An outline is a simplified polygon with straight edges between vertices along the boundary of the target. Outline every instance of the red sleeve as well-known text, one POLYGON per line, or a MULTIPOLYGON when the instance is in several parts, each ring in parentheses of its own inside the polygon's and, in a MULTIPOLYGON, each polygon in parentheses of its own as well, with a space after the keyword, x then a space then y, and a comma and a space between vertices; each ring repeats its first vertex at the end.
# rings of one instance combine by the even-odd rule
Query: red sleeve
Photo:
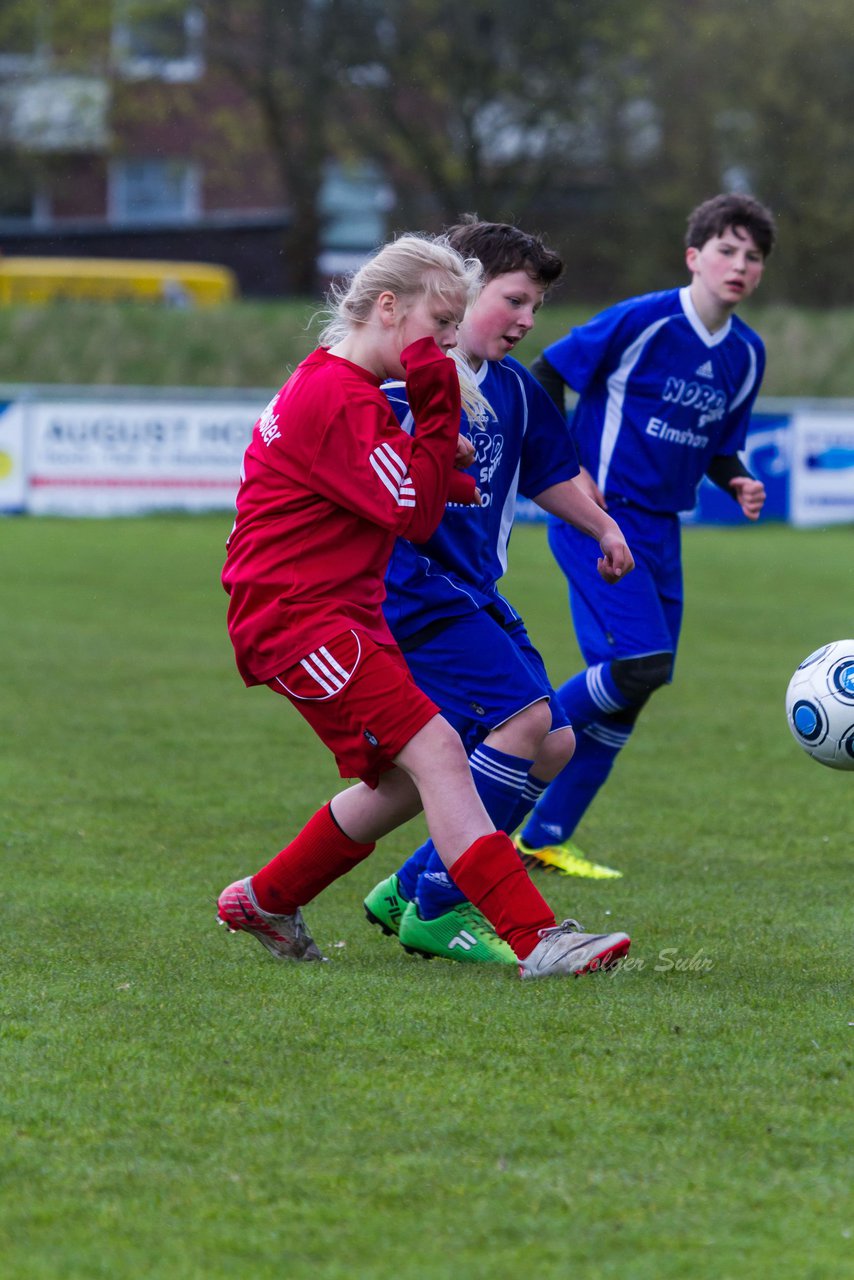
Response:
POLYGON ((461 413, 460 387, 456 366, 430 337, 413 342, 400 355, 406 374, 406 394, 415 423, 415 434, 411 441, 410 473, 416 495, 416 504, 406 528, 399 532, 413 542, 425 542, 435 531, 440 523, 449 494, 454 468, 461 413))
POLYGON ((415 439, 399 428, 382 392, 365 386, 363 394, 351 387, 349 395, 337 407, 311 461, 310 482, 315 489, 339 505, 380 526, 415 541, 425 541, 439 525, 448 496, 455 459, 461 408, 459 383, 456 367, 430 337, 409 345, 402 354, 407 394, 419 433, 415 439))
POLYGON ((448 497, 449 502, 465 505, 475 505, 476 480, 473 475, 454 469, 450 481, 448 497))

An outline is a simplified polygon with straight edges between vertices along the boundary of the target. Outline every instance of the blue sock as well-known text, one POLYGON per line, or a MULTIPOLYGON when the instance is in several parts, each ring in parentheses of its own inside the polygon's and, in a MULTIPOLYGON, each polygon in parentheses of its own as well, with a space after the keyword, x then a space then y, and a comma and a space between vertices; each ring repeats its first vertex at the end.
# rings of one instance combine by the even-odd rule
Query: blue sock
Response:
MULTIPOLYGON (((476 788, 490 817, 498 830, 513 830, 509 825, 519 805, 519 798, 526 784, 532 761, 504 753, 481 743, 470 756, 470 764, 476 788)), ((430 851, 426 866, 418 880, 417 895, 419 911, 423 918, 432 919, 444 914, 466 899, 448 874, 432 842, 428 842, 430 851)))
POLYGON ((618 690, 612 678, 609 663, 603 663, 589 667, 566 682, 558 691, 560 701, 577 733, 587 725, 628 707, 630 703, 618 690))
POLYGON ((523 821, 545 791, 549 784, 536 778, 530 773, 517 803, 516 809, 510 819, 507 830, 510 835, 523 821))
POLYGON ((570 838, 587 809, 606 780, 619 753, 629 738, 634 725, 609 723, 606 717, 591 723, 577 736, 575 753, 570 761, 550 784, 537 803, 522 833, 522 839, 533 848, 560 843, 570 838))
POLYGON ((411 901, 415 896, 419 876, 426 870, 428 860, 435 847, 429 839, 416 850, 397 871, 399 887, 403 896, 411 901))

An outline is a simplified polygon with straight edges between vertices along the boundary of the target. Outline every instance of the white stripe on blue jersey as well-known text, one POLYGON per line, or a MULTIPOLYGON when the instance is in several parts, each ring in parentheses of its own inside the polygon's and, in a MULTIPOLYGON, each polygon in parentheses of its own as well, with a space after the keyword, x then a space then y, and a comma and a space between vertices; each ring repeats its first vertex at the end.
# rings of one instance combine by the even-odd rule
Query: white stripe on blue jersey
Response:
POLYGON ((663 318, 647 328, 627 349, 616 371, 607 380, 608 390, 597 477, 597 483, 602 492, 606 492, 608 470, 623 420, 623 414, 626 389, 630 374, 643 353, 648 341, 667 320, 663 318))
POLYGON ((764 347, 759 336, 734 315, 714 334, 705 329, 687 287, 630 299, 603 312, 544 350, 545 358, 579 395, 571 426, 581 461, 608 497, 654 512, 676 513, 694 507, 697 488, 713 456, 734 454, 743 448, 751 411, 764 373, 764 347))

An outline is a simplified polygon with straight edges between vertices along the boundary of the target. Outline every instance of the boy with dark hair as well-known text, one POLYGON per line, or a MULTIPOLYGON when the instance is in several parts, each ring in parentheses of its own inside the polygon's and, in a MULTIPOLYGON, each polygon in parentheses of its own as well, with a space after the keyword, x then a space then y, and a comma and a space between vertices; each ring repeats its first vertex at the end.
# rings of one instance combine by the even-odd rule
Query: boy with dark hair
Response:
POLYGON ((765 497, 764 486, 747 471, 739 457, 764 370, 766 352, 759 336, 732 313, 758 287, 776 236, 771 211, 749 195, 721 194, 697 206, 688 217, 685 259, 692 278, 689 286, 629 299, 609 309, 547 348, 531 368, 561 410, 567 385, 580 394, 571 424, 582 467, 580 480, 598 505, 616 514, 631 543, 638 568, 620 592, 604 592, 578 553, 584 542, 566 525, 550 521, 549 544, 569 583, 573 622, 587 667, 561 687, 560 699, 578 734, 575 756, 544 793, 516 843, 526 863, 570 871, 582 853, 571 837, 629 738, 642 708, 655 689, 671 681, 681 625, 683 604, 679 512, 693 508, 703 475, 731 494, 749 521, 758 519, 765 497))
MULTIPOLYGON (((547 289, 562 272, 562 261, 538 239, 510 226, 469 218, 448 232, 449 241, 465 258, 478 257, 484 269, 484 286, 459 327, 458 346, 491 410, 462 424, 476 451, 471 471, 482 498, 479 508, 449 502, 437 531, 421 544, 398 538, 387 573, 385 615, 417 683, 440 707, 464 741, 478 793, 497 828, 513 832, 544 787, 570 757, 575 740, 521 619, 495 586, 505 570, 517 490, 580 530, 585 556, 608 583, 618 580, 632 567, 631 555, 616 523, 573 482, 579 466, 565 422, 536 380, 510 354, 532 326, 547 289), (589 537, 599 542, 602 553, 599 563, 589 537)), ((457 890, 429 840, 394 874, 375 887, 364 903, 370 920, 398 937, 407 950, 472 962, 513 963, 514 955, 479 911, 457 890)), ((402 383, 391 383, 385 388, 401 426, 412 431, 412 413, 402 383)))

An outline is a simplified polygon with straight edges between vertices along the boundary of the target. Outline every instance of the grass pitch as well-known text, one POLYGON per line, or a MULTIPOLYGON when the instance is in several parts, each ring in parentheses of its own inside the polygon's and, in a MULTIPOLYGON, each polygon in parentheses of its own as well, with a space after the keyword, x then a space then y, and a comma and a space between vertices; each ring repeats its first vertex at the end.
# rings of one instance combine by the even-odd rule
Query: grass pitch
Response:
MULTIPOLYGON (((854 838, 854 776, 824 770, 800 752, 786 729, 782 699, 791 670, 817 644, 853 634, 851 529, 805 532, 779 527, 686 530, 687 619, 674 687, 658 694, 578 836, 588 851, 626 872, 618 883, 540 879, 558 914, 632 933, 631 962, 614 975, 522 985, 512 972, 413 959, 363 921, 361 896, 421 839, 420 821, 385 841, 370 860, 307 909, 311 929, 334 962, 324 966, 279 965, 250 938, 214 928, 214 899, 221 886, 264 862, 338 786, 331 760, 279 698, 243 688, 232 662, 218 577, 229 516, 108 521, 7 520, 0 524, 2 879, 0 972, 0 1270, 7 1280, 215 1280, 240 1274, 318 1280, 502 1280, 618 1277, 622 1280, 762 1280, 780 1270, 804 1280, 847 1274, 854 1221, 849 1197, 852 1058, 850 852, 854 838)), ((507 592, 525 615, 557 681, 577 666, 562 583, 538 526, 515 532, 507 592)))

